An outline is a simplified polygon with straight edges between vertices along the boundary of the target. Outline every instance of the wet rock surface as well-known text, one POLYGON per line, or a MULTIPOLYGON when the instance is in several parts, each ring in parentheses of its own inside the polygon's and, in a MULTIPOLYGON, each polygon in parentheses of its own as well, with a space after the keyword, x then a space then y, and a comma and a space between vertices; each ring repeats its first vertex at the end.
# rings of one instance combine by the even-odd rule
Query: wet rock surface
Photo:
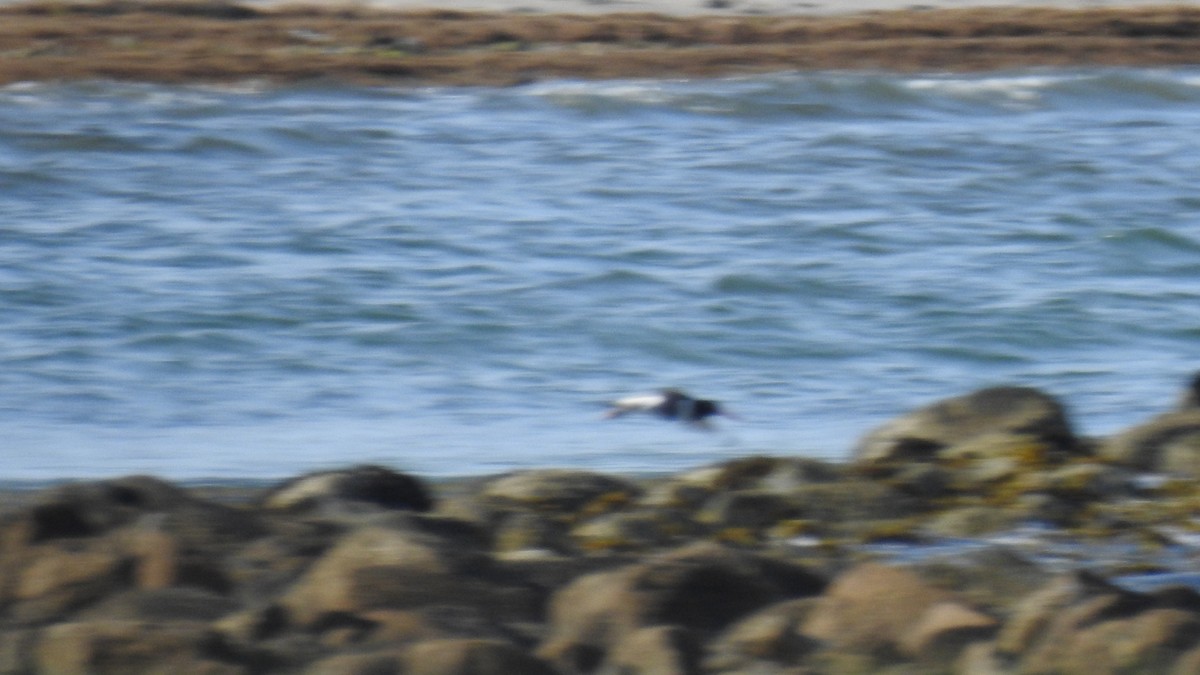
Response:
POLYGON ((384 467, 353 467, 298 477, 277 486, 206 491, 143 476, 68 484, 33 493, 9 492, 0 527, 0 673, 512 673, 607 674, 618 673, 1195 673, 1200 665, 1200 498, 1188 425, 1173 426, 1195 410, 1190 404, 1107 439, 1076 438, 1065 407, 1046 393, 1024 388, 991 388, 933 403, 865 435, 856 458, 842 465, 792 457, 745 457, 666 476, 620 476, 581 470, 546 469, 434 483, 384 467), (1172 437, 1169 452, 1147 452, 1145 438, 1172 437))

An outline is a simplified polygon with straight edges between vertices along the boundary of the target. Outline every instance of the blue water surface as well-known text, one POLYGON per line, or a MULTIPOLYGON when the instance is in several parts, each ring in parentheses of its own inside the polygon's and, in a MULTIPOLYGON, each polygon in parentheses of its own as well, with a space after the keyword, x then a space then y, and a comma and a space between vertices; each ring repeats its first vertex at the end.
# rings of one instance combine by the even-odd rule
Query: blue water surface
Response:
POLYGON ((428 475, 463 475, 535 466, 572 466, 609 471, 665 471, 755 452, 844 459, 862 432, 915 406, 998 382, 1038 386, 1064 400, 1080 433, 1107 434, 1167 409, 1200 359, 1200 71, 1087 69, 978 75, 790 74, 705 81, 550 82, 506 89, 222 88, 118 84, 20 85, 0 89, 0 441, 6 482, 147 472, 181 479, 271 477, 357 462, 379 462, 428 475), (725 401, 740 417, 707 434, 649 419, 600 420, 605 399, 672 385, 725 401))

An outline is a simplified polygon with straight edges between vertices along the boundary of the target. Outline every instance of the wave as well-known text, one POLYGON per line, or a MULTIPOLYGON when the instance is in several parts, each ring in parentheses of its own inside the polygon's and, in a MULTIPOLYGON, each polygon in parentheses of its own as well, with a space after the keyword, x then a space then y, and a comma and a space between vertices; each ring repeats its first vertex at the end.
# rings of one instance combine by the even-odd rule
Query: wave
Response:
POLYGON ((924 110, 945 111, 1014 112, 1092 104, 1139 106, 1193 103, 1200 99, 1200 74, 1191 69, 1114 69, 1040 70, 975 75, 949 74, 899 75, 888 73, 792 73, 723 79, 716 81, 660 80, 612 82, 558 82, 530 85, 523 92, 559 106, 590 114, 620 114, 654 110, 720 117, 812 119, 852 116, 901 119, 924 110))

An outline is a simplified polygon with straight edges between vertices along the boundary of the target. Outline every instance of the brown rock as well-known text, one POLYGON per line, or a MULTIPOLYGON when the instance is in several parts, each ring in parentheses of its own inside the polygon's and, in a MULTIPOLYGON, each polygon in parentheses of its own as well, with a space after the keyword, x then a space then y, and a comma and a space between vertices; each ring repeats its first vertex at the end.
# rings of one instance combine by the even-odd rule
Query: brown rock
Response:
POLYGON ((1011 675, 1015 672, 1010 661, 997 653, 992 642, 973 642, 964 648, 954 666, 953 672, 963 675, 1011 675))
POLYGON ((232 584, 224 570, 221 554, 234 547, 203 537, 188 540, 188 536, 196 536, 197 532, 174 527, 172 523, 156 523, 145 526, 137 525, 123 529, 118 538, 122 547, 133 558, 135 586, 146 589, 159 589, 179 585, 198 587, 221 593, 229 591, 232 584))
POLYGON ((162 588, 174 585, 193 585, 224 593, 230 586, 220 570, 219 556, 266 532, 256 515, 231 507, 199 500, 171 484, 149 477, 136 477, 72 484, 38 493, 31 505, 8 514, 0 528, 0 579, 0 606, 11 605, 10 616, 19 621, 43 621, 85 605, 113 591, 129 587, 162 588))
POLYGON ((1129 429, 1101 443, 1098 452, 1104 458, 1138 470, 1177 473, 1192 476, 1200 476, 1200 408, 1191 408, 1186 410, 1163 414, 1147 422, 1129 429))
POLYGON ((1078 573, 1060 579, 1016 605, 1012 616, 997 636, 996 647, 999 654, 1019 659, 1021 672, 1089 673, 1164 672, 1185 652, 1200 643, 1200 596, 1190 589, 1170 588, 1153 593, 1137 593, 1118 588, 1090 574, 1078 573))
POLYGON ((819 599, 801 630, 806 636, 823 641, 843 651, 862 652, 886 657, 897 653, 914 624, 933 607, 954 600, 953 596, 946 591, 929 586, 920 577, 905 569, 873 563, 857 566, 837 577, 819 599))
POLYGON ((1117 593, 1118 589, 1099 577, 1083 573, 1063 575, 1054 579, 1042 588, 1023 597, 1014 604, 1009 616, 996 638, 996 647, 1000 653, 1015 656, 1032 649, 1036 643, 1042 639, 1057 614, 1071 605, 1093 597, 1117 593))
POLYGON ((404 653, 403 649, 377 652, 340 654, 321 659, 312 664, 304 671, 305 675, 404 675, 403 665, 404 653))
POLYGON ((245 673, 241 667, 204 658, 202 653, 207 637, 207 626, 198 622, 151 623, 136 621, 88 621, 57 624, 46 629, 36 649, 35 671, 47 675, 122 675, 130 673, 210 673, 214 675, 231 675, 245 673))
POLYGON ((1195 675, 1200 672, 1200 647, 1194 647, 1182 655, 1175 663, 1173 667, 1170 671, 1170 675, 1195 675))
POLYGON ((10 617, 19 622, 38 622, 48 620, 82 607, 118 590, 132 586, 132 560, 112 542, 106 539, 90 539, 82 541, 65 543, 53 542, 31 546, 9 572, 14 580, 12 587, 10 617))
POLYGON ((323 522, 288 522, 286 528, 275 522, 277 532, 248 543, 224 557, 222 568, 229 583, 238 589, 239 596, 253 602, 268 602, 290 585, 321 555, 345 534, 343 530, 323 522))
POLYGON ((903 653, 922 662, 947 663, 956 659, 963 649, 971 643, 985 640, 995 633, 999 625, 997 620, 983 613, 957 602, 943 602, 934 605, 920 615, 912 627, 900 637, 899 646, 903 653))
POLYGON ((306 624, 327 612, 359 612, 376 609, 402 609, 441 604, 485 606, 504 617, 527 616, 535 611, 542 597, 532 588, 488 578, 489 564, 483 551, 461 538, 445 537, 414 527, 408 529, 368 526, 352 531, 315 562, 280 600, 297 623, 306 624))
POLYGON ((820 646, 819 642, 801 634, 799 628, 817 601, 812 598, 803 598, 770 605, 736 622, 724 631, 708 646, 704 666, 708 672, 732 673, 737 672, 754 672, 771 667, 793 665, 820 646))
POLYGON ((506 642, 494 640, 468 639, 442 639, 417 643, 405 652, 403 675, 533 675, 557 675, 556 671, 545 662, 506 642))
POLYGON ((1022 659, 1022 669, 1028 672, 1051 672, 1083 675, 1097 673, 1150 673, 1165 672, 1185 653, 1200 643, 1200 617, 1196 613, 1177 609, 1150 609, 1131 617, 1102 622, 1092 625, 1077 623, 1074 631, 1054 630, 1058 639, 1054 644, 1044 643, 1042 648, 1022 659))
POLYGON ((1063 407, 1056 399, 1035 389, 1024 387, 1005 386, 979 390, 968 395, 945 399, 897 418, 872 431, 861 440, 854 451, 854 462, 866 465, 902 463, 914 460, 931 460, 947 448, 972 441, 986 435, 1016 435, 1029 437, 1037 443, 1036 452, 1064 457, 1080 450, 1063 407))
POLYGON ((700 672, 698 647, 687 631, 677 626, 655 626, 640 629, 628 635, 614 646, 601 668, 597 671, 597 675, 696 675, 700 672))
MULTIPOLYGON (((579 578, 554 594, 550 604, 549 634, 539 652, 564 662, 578 659, 591 660, 640 628, 662 625, 675 625, 693 630, 703 639, 743 616, 771 602, 818 593, 825 582, 802 568, 712 545, 698 545, 675 550, 617 570, 595 573, 579 578)), ((577 668, 578 662, 565 664, 577 668)))

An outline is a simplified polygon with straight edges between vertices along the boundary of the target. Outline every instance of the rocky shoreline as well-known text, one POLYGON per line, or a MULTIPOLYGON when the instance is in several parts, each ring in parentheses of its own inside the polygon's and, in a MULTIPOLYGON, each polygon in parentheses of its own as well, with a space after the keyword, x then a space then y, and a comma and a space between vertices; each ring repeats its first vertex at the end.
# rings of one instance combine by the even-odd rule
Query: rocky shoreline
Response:
POLYGON ((590 15, 298 6, 257 7, 216 0, 100 0, 96 1, 42 0, 0 7, 0 83, 107 80, 171 83, 229 83, 256 81, 278 84, 459 85, 510 85, 548 79, 580 79, 708 77, 797 70, 866 69, 890 71, 975 71, 1044 66, 1179 66, 1200 63, 1200 8, 1191 6, 1085 9, 1025 8, 915 9, 828 16, 684 16, 608 13, 590 15))
POLYGON ((831 463, 796 457, 746 457, 667 476, 634 478, 580 470, 544 469, 432 483, 385 467, 364 466, 306 475, 266 488, 186 488, 146 476, 67 484, 9 496, 0 523, 0 673, 406 674, 410 675, 808 673, 1200 673, 1200 519, 1200 414, 1198 378, 1175 409, 1107 439, 1080 438, 1060 402, 1035 388, 995 387, 932 403, 864 435, 851 461, 831 463))

